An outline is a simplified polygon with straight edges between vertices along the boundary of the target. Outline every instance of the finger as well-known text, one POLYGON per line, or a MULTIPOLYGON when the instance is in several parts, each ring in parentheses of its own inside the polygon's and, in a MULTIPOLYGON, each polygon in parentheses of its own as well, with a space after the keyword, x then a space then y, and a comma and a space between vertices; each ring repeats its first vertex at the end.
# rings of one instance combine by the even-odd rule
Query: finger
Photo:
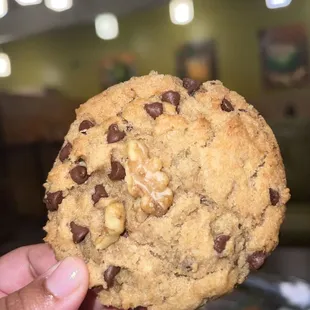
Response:
POLYGON ((73 258, 69 257, 54 266, 43 275, 38 278, 25 287, 20 290, 0 299, 0 310, 30 310, 34 309, 47 310, 57 309, 58 310, 74 310, 78 309, 85 297, 87 292, 89 279, 88 278, 88 271, 86 266, 83 261, 77 258, 73 258))
POLYGON ((37 245, 22 247, 5 255, 0 258, 0 294, 9 294, 23 287, 45 272, 56 263, 56 259, 52 250, 47 244, 39 244, 37 245))

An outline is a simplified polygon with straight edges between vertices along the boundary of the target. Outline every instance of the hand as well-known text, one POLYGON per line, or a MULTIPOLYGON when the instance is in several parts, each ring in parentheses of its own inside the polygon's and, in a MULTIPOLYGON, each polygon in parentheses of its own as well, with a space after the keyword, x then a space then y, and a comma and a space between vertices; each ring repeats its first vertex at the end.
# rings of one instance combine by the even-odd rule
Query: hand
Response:
POLYGON ((84 308, 90 310, 101 309, 101 306, 97 302, 94 295, 89 293, 85 299, 88 289, 88 284, 89 280, 87 267, 83 261, 77 258, 69 257, 60 262, 56 261, 53 251, 47 244, 39 244, 20 248, 9 253, 0 258, 0 310, 32 310, 36 309, 45 310, 50 310, 54 309, 61 310, 75 310, 84 308))

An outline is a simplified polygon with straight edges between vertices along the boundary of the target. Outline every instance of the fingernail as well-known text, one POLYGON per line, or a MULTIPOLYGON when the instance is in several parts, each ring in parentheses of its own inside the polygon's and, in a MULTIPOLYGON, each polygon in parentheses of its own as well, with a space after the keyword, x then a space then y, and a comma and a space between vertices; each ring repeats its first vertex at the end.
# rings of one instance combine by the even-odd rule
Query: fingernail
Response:
POLYGON ((68 296, 74 292, 80 285, 82 280, 81 273, 79 269, 81 265, 73 258, 70 257, 63 260, 49 276, 47 276, 45 285, 48 291, 54 296, 58 298, 63 298, 68 296))

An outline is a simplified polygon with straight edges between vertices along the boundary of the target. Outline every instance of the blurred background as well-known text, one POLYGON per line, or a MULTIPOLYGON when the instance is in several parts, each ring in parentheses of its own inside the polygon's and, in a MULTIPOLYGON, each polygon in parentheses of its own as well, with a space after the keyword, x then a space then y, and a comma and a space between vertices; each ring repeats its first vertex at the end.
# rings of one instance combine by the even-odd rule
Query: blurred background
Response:
POLYGON ((309 76, 310 0, 118 0, 0 0, 0 255, 22 245, 40 242, 44 236, 42 228, 46 220, 46 209, 42 202, 44 193, 42 187, 74 116, 74 110, 87 99, 114 84, 127 80, 132 76, 148 74, 152 70, 184 77, 188 76, 198 80, 219 79, 228 87, 240 93, 261 112, 274 131, 279 142, 287 172, 288 184, 291 189, 292 198, 288 205, 286 221, 282 227, 280 245, 264 267, 263 272, 303 278, 310 281, 310 84, 309 76))

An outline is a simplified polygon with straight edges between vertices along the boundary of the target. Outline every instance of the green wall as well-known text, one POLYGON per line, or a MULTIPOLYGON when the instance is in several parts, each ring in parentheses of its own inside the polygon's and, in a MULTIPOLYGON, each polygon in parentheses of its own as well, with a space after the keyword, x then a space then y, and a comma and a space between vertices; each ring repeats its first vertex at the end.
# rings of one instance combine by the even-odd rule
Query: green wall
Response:
POLYGON ((146 74, 153 69, 163 73, 175 73, 175 50, 185 41, 215 38, 217 42, 219 73, 219 78, 229 87, 234 89, 251 98, 257 96, 262 92, 257 35, 258 30, 267 27, 298 22, 305 23, 310 33, 310 0, 294 0, 289 8, 278 10, 269 10, 265 8, 265 0, 195 0, 195 20, 188 26, 177 26, 172 24, 169 19, 168 6, 158 8, 152 11, 140 12, 121 19, 120 24, 120 35, 118 39, 106 42, 96 37, 93 25, 81 26, 47 33, 3 46, 4 50, 10 55, 12 63, 12 75, 8 78, 0 79, 0 90, 19 90, 28 88, 35 89, 48 85, 57 87, 66 95, 81 98, 89 97, 99 92, 99 77, 98 64, 103 56, 118 51, 131 51, 137 53, 137 67, 139 75, 146 74))

